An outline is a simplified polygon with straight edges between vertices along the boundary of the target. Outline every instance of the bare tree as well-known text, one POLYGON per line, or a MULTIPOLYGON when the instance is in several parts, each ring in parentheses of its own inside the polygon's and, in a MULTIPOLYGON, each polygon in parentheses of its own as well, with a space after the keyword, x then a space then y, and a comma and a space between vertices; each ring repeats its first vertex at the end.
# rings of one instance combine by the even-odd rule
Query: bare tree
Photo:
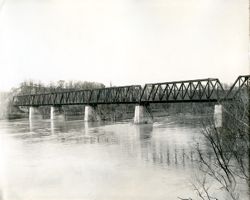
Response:
POLYGON ((242 93, 232 102, 223 103, 223 127, 219 128, 215 127, 213 119, 209 124, 202 122, 204 127, 202 132, 204 136, 207 150, 199 144, 197 144, 196 149, 199 157, 198 161, 199 161, 200 170, 203 175, 199 177, 193 185, 200 199, 207 200, 217 199, 217 197, 213 196, 211 186, 211 181, 214 181, 218 188, 226 194, 228 199, 237 200, 241 199, 241 195, 237 188, 240 183, 245 182, 248 186, 248 193, 250 188, 249 171, 249 156, 250 154, 249 137, 249 88, 248 91, 242 93))

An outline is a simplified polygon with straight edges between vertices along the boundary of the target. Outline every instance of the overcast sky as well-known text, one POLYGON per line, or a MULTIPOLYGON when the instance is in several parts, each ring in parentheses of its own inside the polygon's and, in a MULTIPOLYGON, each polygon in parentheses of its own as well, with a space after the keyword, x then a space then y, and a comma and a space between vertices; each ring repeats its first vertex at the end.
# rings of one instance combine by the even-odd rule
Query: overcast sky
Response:
POLYGON ((81 80, 102 82, 108 86, 110 82, 114 85, 143 84, 149 82, 159 82, 200 78, 217 77, 224 82, 233 82, 239 74, 249 74, 248 53, 248 0, 4 0, 0 0, 0 90, 7 90, 26 79, 40 80, 45 82, 61 80, 81 80))

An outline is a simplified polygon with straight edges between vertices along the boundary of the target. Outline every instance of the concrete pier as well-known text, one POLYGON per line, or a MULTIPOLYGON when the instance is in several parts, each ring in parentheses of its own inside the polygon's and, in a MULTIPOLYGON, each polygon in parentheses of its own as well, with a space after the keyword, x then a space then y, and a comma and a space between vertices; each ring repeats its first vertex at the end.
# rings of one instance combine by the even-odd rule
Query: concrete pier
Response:
POLYGON ((50 113, 50 119, 53 120, 58 119, 63 120, 64 119, 64 115, 61 110, 61 107, 59 107, 51 106, 50 113))
POLYGON ((40 119, 42 119, 42 116, 39 110, 38 111, 38 107, 34 107, 33 106, 29 107, 29 120, 40 119))
POLYGON ((101 119, 95 108, 95 107, 88 105, 86 106, 85 107, 84 121, 86 122, 90 122, 101 121, 101 119))
POLYGON ((216 128, 218 128, 222 127, 223 123, 223 109, 222 105, 218 104, 219 105, 215 105, 214 110, 214 123, 216 128))
POLYGON ((146 107, 141 105, 137 105, 135 106, 134 119, 134 123, 137 124, 142 124, 153 123, 153 120, 151 116, 150 117, 150 113, 148 113, 146 107))

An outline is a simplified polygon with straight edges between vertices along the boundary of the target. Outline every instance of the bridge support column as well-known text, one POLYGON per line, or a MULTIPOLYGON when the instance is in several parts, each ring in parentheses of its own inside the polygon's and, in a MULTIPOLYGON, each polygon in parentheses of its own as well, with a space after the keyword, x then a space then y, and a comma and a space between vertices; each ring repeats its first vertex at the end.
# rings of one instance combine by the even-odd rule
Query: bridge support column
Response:
POLYGON ((84 121, 86 122, 90 122, 101 121, 101 119, 96 110, 95 107, 88 105, 86 106, 85 106, 84 121))
POLYGON ((40 119, 42 119, 42 116, 39 110, 38 111, 38 107, 34 107, 33 106, 29 107, 29 120, 40 119))
POLYGON ((216 128, 219 128, 223 126, 223 109, 222 105, 218 104, 219 105, 215 105, 214 110, 214 123, 216 128))
POLYGON ((64 119, 64 115, 61 110, 61 107, 59 107, 51 106, 50 113, 50 119, 53 120, 58 119, 63 120, 64 119))
POLYGON ((137 124, 142 124, 153 123, 152 115, 151 117, 150 114, 147 110, 145 106, 141 105, 137 105, 135 106, 134 119, 134 123, 137 124))

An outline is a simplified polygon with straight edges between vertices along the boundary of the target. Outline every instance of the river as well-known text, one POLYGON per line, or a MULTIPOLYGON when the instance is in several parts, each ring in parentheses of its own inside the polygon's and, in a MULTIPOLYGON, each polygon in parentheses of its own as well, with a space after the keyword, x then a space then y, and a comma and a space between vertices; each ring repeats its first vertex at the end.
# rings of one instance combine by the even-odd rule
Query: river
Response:
POLYGON ((81 120, 64 121, 60 120, 38 120, 30 122, 26 119, 9 121, 0 121, 0 199, 7 200, 79 200, 119 200, 160 200, 186 198, 198 199, 192 184, 199 173, 196 161, 197 155, 194 147, 198 143, 204 144, 204 139, 201 133, 202 126, 199 122, 200 117, 191 116, 156 118, 154 124, 134 125, 131 121, 113 122, 86 123, 81 120))

